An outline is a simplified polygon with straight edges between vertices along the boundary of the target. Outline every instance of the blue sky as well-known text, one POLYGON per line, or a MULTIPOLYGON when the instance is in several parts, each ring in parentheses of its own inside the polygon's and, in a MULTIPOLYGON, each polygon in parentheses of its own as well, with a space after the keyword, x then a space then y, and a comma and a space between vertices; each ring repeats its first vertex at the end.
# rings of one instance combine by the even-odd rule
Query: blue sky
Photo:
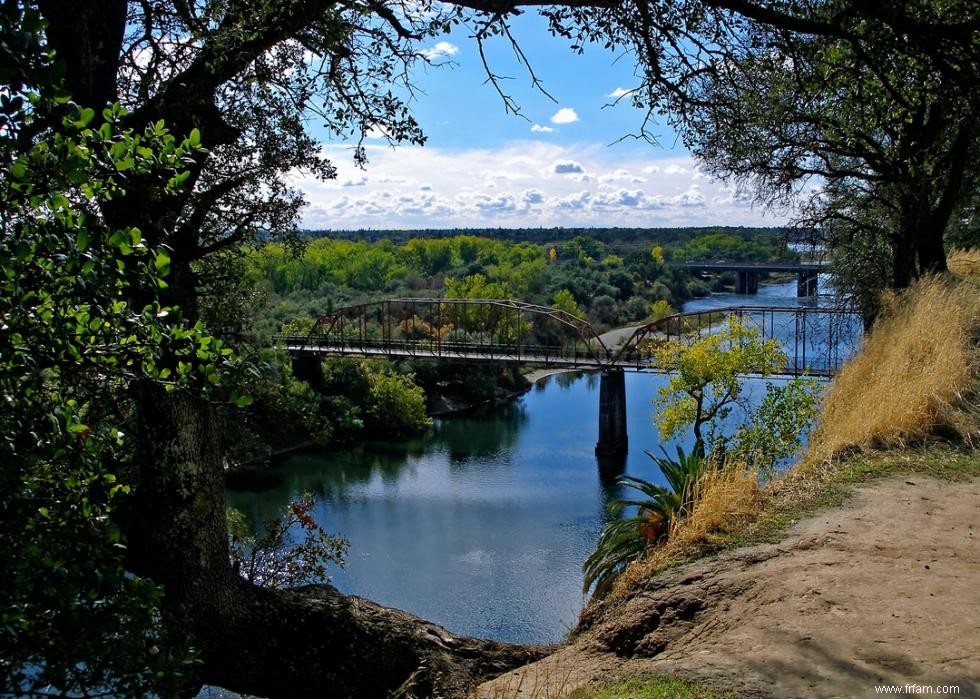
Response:
POLYGON ((351 161, 350 144, 326 142, 323 148, 339 168, 338 178, 328 184, 297 176, 296 182, 310 201, 303 215, 303 227, 321 229, 488 227, 780 225, 786 218, 764 212, 731 185, 706 178, 671 130, 662 124, 654 128, 660 146, 624 137, 639 130, 644 115, 624 99, 614 106, 616 91, 637 86, 632 57, 595 48, 577 56, 563 39, 550 36, 542 19, 529 13, 515 22, 515 35, 553 101, 533 88, 527 70, 519 66, 508 43, 498 38, 487 47, 493 71, 512 78, 501 83, 518 104, 524 117, 506 113, 501 98, 487 80, 475 43, 464 28, 426 45, 436 66, 420 66, 413 75, 418 90, 412 109, 429 137, 425 147, 391 146, 381 137, 367 140, 369 166, 361 171, 351 161))

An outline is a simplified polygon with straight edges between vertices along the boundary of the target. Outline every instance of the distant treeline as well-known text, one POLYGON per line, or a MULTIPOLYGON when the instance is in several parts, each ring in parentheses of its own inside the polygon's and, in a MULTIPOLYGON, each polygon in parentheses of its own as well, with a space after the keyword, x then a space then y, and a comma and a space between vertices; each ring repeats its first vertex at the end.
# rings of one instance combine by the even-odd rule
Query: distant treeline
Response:
POLYGON ((475 228, 417 229, 304 230, 303 234, 312 238, 327 237, 334 239, 374 242, 386 239, 394 243, 404 243, 413 238, 450 238, 461 235, 481 237, 513 242, 528 242, 544 245, 557 245, 582 236, 602 241, 608 250, 619 254, 656 243, 662 245, 679 244, 689 239, 712 235, 726 235, 737 236, 745 240, 756 237, 770 239, 778 239, 798 242, 803 234, 798 230, 785 227, 760 227, 712 226, 706 227, 641 228, 566 228, 562 227, 546 228, 475 228))

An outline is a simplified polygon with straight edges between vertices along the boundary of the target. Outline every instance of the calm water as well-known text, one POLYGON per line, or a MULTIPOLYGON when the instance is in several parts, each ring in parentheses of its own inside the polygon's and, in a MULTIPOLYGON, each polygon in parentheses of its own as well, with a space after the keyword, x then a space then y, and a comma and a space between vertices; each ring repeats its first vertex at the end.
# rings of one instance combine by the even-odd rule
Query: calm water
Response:
MULTIPOLYGON (((550 376, 516 401, 458 417, 437 420, 429 437, 396 443, 373 443, 354 450, 294 456, 279 467, 228 488, 229 504, 245 512, 256 523, 279 515, 286 503, 306 490, 318 496, 316 519, 330 531, 345 535, 351 543, 347 567, 332 571, 333 582, 343 591, 413 612, 459 633, 520 642, 557 642, 575 623, 583 603, 581 564, 592 550, 605 517, 606 500, 622 495, 613 484, 601 478, 594 453, 598 418, 598 375, 581 373, 550 376)), ((662 483, 660 473, 643 451, 660 448, 650 402, 666 378, 630 373, 626 375, 630 450, 625 465, 626 473, 662 483)), ((763 288, 758 296, 719 295, 687 305, 691 309, 751 303, 796 305, 795 283, 763 288)), ((746 379, 748 393, 758 395, 765 389, 762 380, 746 379)))

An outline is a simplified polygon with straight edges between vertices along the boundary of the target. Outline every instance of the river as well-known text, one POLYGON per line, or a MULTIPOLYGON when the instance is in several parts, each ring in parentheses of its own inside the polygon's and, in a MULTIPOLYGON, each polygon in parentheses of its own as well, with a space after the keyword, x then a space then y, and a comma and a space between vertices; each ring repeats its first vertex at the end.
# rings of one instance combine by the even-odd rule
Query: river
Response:
MULTIPOLYGON (((555 643, 575 624, 586 598, 581 589, 581 564, 593 549, 605 517, 608 498, 622 496, 614 482, 601 478, 594 453, 598 418, 598 375, 585 372, 548 376, 521 397, 509 403, 435 421, 430 436, 393 443, 372 443, 350 450, 300 454, 286 459, 280 466, 234 482, 228 489, 228 501, 256 523, 279 515, 287 503, 305 491, 317 496, 316 519, 329 531, 342 534, 351 542, 347 565, 330 571, 333 583, 342 591, 406 610, 443 625, 457 633, 525 643, 555 643)), ((658 451, 662 443, 652 422, 651 400, 666 377, 626 373, 630 448, 624 472, 660 483, 663 478, 643 450, 658 451)), ((745 304, 796 306, 795 282, 762 287, 758 296, 719 294, 686 304, 685 311, 745 304)), ((750 378, 745 381, 749 394, 761 395, 765 382, 750 378)), ((743 419, 736 411, 730 421, 743 419)), ((672 453, 675 444, 662 445, 672 453)))

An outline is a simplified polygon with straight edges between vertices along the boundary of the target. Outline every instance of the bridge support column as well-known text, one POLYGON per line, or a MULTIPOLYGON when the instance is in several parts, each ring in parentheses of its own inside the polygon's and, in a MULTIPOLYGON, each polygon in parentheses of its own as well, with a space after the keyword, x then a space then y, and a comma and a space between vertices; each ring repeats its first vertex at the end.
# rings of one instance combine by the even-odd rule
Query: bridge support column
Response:
POLYGON ((758 293, 758 287, 759 281, 758 272, 752 271, 736 271, 736 288, 735 290, 737 294, 754 294, 758 293))
POLYGON ((307 383, 317 392, 322 393, 325 387, 325 380, 320 357, 313 354, 293 354, 291 363, 294 375, 299 379, 307 383))
POLYGON ((797 297, 812 297, 817 295, 818 275, 816 272, 802 271, 797 274, 797 297))
POLYGON ((600 381, 599 412, 599 431, 595 451, 598 456, 612 456, 626 454, 628 447, 625 378, 625 372, 621 369, 602 370, 600 381))

